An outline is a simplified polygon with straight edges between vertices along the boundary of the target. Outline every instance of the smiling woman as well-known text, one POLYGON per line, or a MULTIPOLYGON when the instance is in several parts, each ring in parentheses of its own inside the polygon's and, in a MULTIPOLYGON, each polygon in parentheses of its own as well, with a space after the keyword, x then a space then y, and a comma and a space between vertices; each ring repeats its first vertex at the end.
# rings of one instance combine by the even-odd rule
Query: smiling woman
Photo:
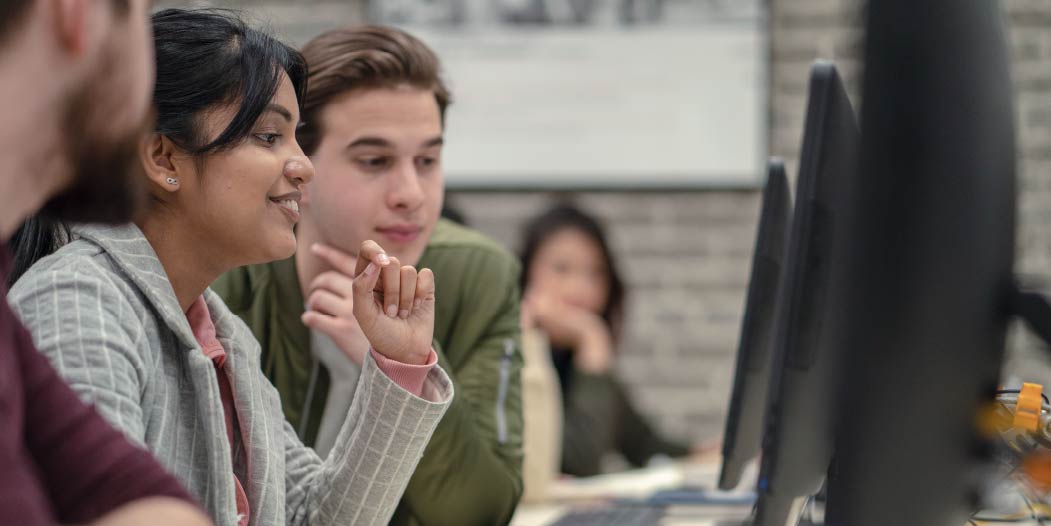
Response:
MULTIPOLYGON (((431 347, 434 319, 434 274, 401 266, 373 241, 360 243, 356 268, 343 269, 354 277, 338 284, 354 299, 354 308, 320 320, 337 328, 353 317, 374 346, 364 355, 359 399, 348 411, 335 447, 342 453, 323 460, 301 443, 283 416, 277 393, 261 371, 259 344, 248 329, 207 286, 219 275, 238 266, 287 258, 295 251, 300 198, 315 169, 295 139, 307 69, 299 53, 223 11, 166 10, 153 15, 157 76, 153 102, 157 118, 155 131, 141 139, 138 154, 152 200, 135 224, 117 227, 79 226, 72 230, 73 241, 31 267, 13 287, 9 299, 64 378, 118 428, 158 456, 221 525, 338 524, 387 524, 433 430, 452 398, 452 385, 431 347), (384 314, 383 298, 401 299, 403 310, 392 317, 384 314)), ((322 255, 337 268, 346 256, 331 250, 322 255)))

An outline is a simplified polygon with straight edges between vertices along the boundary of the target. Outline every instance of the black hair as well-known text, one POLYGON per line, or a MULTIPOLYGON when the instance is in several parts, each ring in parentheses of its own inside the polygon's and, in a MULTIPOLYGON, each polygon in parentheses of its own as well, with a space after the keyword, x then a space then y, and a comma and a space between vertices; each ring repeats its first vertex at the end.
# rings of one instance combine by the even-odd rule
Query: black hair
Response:
POLYGON ((156 112, 156 132, 167 137, 183 150, 200 156, 235 146, 244 140, 277 91, 283 73, 289 76, 301 106, 306 90, 307 66, 300 53, 263 32, 251 28, 232 11, 212 9, 200 10, 166 9, 152 15, 157 71, 153 102, 156 112), (204 111, 226 104, 240 104, 239 110, 224 131, 211 141, 202 135, 201 116, 204 111))
POLYGON ((38 260, 56 251, 70 239, 70 232, 66 224, 41 214, 37 214, 28 218, 14 233, 9 241, 13 251, 13 258, 11 274, 8 278, 7 286, 11 286, 38 260))
MULTIPOLYGON (((156 81, 153 96, 157 133, 166 136, 181 149, 195 156, 203 156, 237 146, 250 135, 253 127, 276 93, 283 73, 289 77, 301 106, 306 92, 307 65, 300 53, 263 32, 249 27, 234 11, 215 9, 166 9, 153 14, 152 21, 155 49, 156 81), (204 135, 202 117, 206 111, 235 103, 240 108, 224 131, 211 141, 204 135)), ((24 223, 12 237, 11 246, 16 258, 8 283, 13 284, 33 263, 56 250, 68 239, 68 229, 60 222, 39 214, 24 223)))
POLYGON ((528 222, 525 227, 521 252, 522 270, 520 277, 521 289, 524 293, 528 286, 531 267, 540 248, 550 237, 567 229, 572 229, 584 234, 593 240, 600 249, 608 274, 608 299, 600 315, 609 327, 612 335, 617 338, 620 332, 622 321, 625 296, 625 288, 604 231, 598 220, 571 204, 558 204, 538 215, 528 222))

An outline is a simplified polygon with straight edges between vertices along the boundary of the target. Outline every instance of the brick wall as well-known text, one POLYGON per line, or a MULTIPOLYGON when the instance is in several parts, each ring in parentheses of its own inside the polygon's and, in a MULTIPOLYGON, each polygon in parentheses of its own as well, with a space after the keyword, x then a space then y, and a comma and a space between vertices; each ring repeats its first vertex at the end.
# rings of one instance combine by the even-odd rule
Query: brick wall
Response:
MULTIPOLYGON (((631 385, 637 403, 670 435, 683 438, 702 437, 721 433, 732 382, 735 355, 759 207, 758 191, 698 191, 667 193, 589 193, 577 195, 579 202, 605 221, 631 286, 627 334, 620 364, 621 375, 631 385)), ((785 0, 772 2, 770 17, 769 145, 771 154, 785 158, 793 181, 799 154, 810 62, 819 57, 835 59, 852 94, 856 97, 861 49, 859 0, 785 0)), ((543 195, 484 193, 459 193, 449 199, 464 210, 473 222, 500 239, 516 240, 516 226, 549 200, 543 195)))
MULTIPOLYGON (((629 320, 619 368, 638 403, 668 435, 684 438, 712 435, 721 431, 728 396, 759 201, 756 191, 694 191, 667 193, 588 192, 575 196, 579 203, 605 220, 630 285, 629 320)), ((1002 0, 1011 31, 1013 66, 1017 96, 1021 180, 1019 244, 1019 268, 1026 273, 1040 275, 1051 284, 1051 3, 1047 0, 1002 0)), ((769 141, 771 153, 785 158, 794 177, 801 137, 809 62, 818 57, 835 59, 857 104, 862 44, 860 0, 772 0, 770 16, 770 62, 769 141)), ((464 211, 473 225, 515 248, 522 220, 542 209, 554 196, 540 192, 451 192, 448 201, 464 211)), ((357 4, 304 0, 265 3, 248 1, 193 2, 185 1, 163 2, 167 5, 234 5, 252 10, 264 5, 279 33, 299 44, 330 20, 353 21, 360 11, 357 4)), ((1012 371, 1025 371, 1024 377, 1051 383, 1051 360, 1044 358, 1040 345, 1019 330, 1012 337, 1012 371)))
MULTIPOLYGON (((1018 271, 1038 278, 1047 292, 1051 292, 1051 2, 1040 0, 1005 0, 1006 16, 1011 30, 1012 70, 1016 96, 1020 181, 1019 188, 1018 271)), ((1011 348, 1014 352, 1009 361, 1008 371, 1021 378, 1051 385, 1051 362, 1045 345, 1037 341, 1017 324, 1011 334, 1011 348)))

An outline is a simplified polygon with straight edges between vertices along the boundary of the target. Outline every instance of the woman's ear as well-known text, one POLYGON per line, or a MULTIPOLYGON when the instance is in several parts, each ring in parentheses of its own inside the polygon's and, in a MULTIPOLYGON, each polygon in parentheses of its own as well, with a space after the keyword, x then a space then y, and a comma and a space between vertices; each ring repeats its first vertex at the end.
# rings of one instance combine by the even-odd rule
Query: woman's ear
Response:
POLYGON ((157 133, 149 133, 143 137, 140 143, 140 158, 147 176, 157 187, 169 192, 176 192, 180 186, 180 174, 173 159, 176 152, 175 146, 169 138, 157 133))

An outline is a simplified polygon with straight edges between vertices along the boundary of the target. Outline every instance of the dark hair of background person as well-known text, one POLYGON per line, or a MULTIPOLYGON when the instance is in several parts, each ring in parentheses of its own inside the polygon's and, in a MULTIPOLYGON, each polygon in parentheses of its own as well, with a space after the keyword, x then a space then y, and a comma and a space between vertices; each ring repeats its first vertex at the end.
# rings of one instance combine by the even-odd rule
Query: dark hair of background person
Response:
POLYGON ((443 123, 446 109, 451 103, 451 93, 441 78, 440 63, 435 53, 421 41, 409 34, 396 28, 381 26, 362 26, 330 30, 314 38, 301 49, 310 68, 309 87, 303 106, 303 122, 297 134, 299 144, 308 155, 314 154, 324 133, 320 119, 321 110, 336 98, 347 92, 364 88, 388 88, 404 85, 432 91, 443 123))
POLYGON ((525 293, 529 283, 530 269, 541 246, 553 235, 567 229, 573 229, 592 239, 600 249, 608 274, 608 300, 600 315, 607 324, 614 339, 618 339, 622 328, 624 303, 626 294, 624 285, 602 227, 598 220, 571 204, 559 204, 543 212, 528 222, 525 227, 521 252, 522 270, 520 280, 521 290, 525 293))
MULTIPOLYGON (((167 9, 153 14, 152 21, 155 49, 156 79, 152 101, 155 114, 155 132, 167 137, 182 150, 200 158, 237 146, 250 135, 252 128, 274 96, 285 73, 290 78, 300 103, 304 100, 308 73, 306 63, 301 54, 262 31, 250 28, 234 11, 213 9, 191 10, 167 9), (211 141, 205 135, 201 116, 206 111, 233 103, 239 104, 239 109, 224 131, 211 141)), ((12 238, 11 246, 15 261, 9 284, 13 284, 32 264, 58 249, 68 237, 68 229, 60 222, 39 214, 24 223, 12 238)))

